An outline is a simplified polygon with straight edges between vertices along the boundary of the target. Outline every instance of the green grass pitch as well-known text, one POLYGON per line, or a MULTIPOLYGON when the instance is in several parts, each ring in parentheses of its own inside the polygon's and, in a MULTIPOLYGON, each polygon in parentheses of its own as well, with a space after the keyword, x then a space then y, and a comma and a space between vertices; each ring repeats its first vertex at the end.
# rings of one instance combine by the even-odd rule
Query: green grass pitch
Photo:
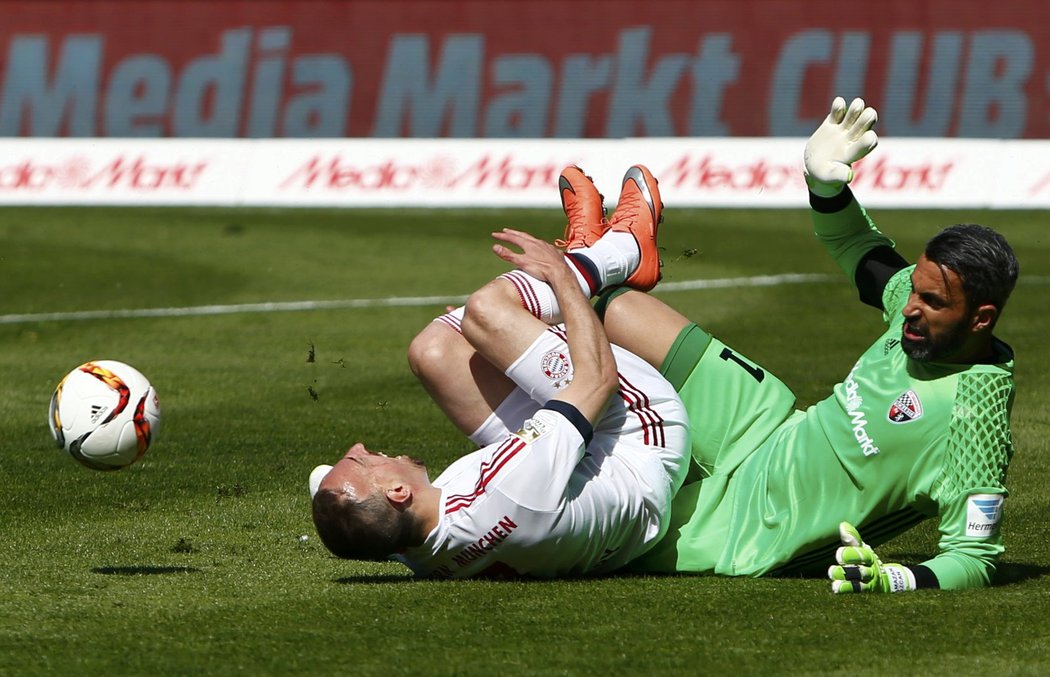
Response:
MULTIPOLYGON (((911 260, 939 227, 959 221, 980 221, 1004 231, 1019 255, 1023 276, 997 332, 1016 349, 1018 395, 1013 418, 1016 447, 1004 528, 1008 549, 991 590, 860 597, 833 596, 824 580, 637 577, 547 582, 415 582, 396 564, 355 564, 330 558, 313 534, 306 488, 307 473, 360 439, 374 449, 424 456, 436 472, 470 448, 429 401, 408 370, 404 351, 413 335, 444 308, 441 303, 300 311, 80 320, 9 319, 12 315, 302 301, 465 295, 506 268, 489 251, 491 229, 509 225, 554 238, 564 223, 556 210, 308 210, 9 208, 0 210, 0 317, 0 520, 0 674, 670 674, 675 673, 1050 674, 1050 497, 1050 427, 1049 214, 1041 212, 874 211, 875 219, 911 260), (54 449, 46 425, 47 404, 56 382, 75 365, 94 358, 122 359, 141 369, 159 390, 165 418, 154 446, 139 464, 115 474, 89 471, 54 449)), ((813 238, 805 211, 668 210, 663 237, 666 282, 788 273, 825 274, 820 280, 782 286, 661 292, 661 297, 783 378, 805 406, 823 398, 880 330, 879 314, 863 306, 813 238)), ((930 522, 883 547, 883 557, 914 562, 935 552, 937 528, 930 522)))

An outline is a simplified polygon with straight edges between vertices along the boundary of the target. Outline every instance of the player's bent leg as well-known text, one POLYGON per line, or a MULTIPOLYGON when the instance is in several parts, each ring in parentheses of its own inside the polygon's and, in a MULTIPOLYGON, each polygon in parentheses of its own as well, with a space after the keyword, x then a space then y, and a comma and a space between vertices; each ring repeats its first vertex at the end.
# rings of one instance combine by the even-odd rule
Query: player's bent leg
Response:
POLYGON ((506 438, 509 434, 521 430, 526 420, 532 417, 541 406, 524 391, 519 388, 514 388, 503 402, 496 407, 491 415, 478 428, 467 436, 480 447, 496 443, 506 438))
POLYGON ((518 291, 512 282, 498 277, 472 294, 467 301, 466 310, 462 324, 463 335, 473 347, 499 370, 504 371, 517 360, 548 327, 546 323, 533 315, 523 306, 518 291))
POLYGON ((445 323, 436 321, 429 324, 414 338, 409 347, 408 358, 410 367, 432 399, 455 426, 466 435, 471 435, 481 427, 515 387, 513 382, 481 356, 476 351, 456 329, 445 323))

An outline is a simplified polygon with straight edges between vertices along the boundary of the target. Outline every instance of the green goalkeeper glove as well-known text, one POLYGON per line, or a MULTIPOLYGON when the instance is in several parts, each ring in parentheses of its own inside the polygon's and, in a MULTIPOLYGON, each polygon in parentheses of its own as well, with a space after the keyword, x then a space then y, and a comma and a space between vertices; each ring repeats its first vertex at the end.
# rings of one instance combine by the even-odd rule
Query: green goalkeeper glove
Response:
POLYGON ((877 113, 873 108, 867 107, 861 98, 854 99, 847 108, 843 98, 837 96, 832 103, 830 113, 806 143, 804 155, 805 178, 810 191, 820 197, 832 197, 839 194, 845 185, 853 179, 852 163, 866 156, 878 144, 878 138, 873 128, 877 120, 877 113))
POLYGON ((875 553, 872 548, 863 542, 856 528, 848 522, 842 522, 839 526, 840 538, 843 544, 836 552, 837 565, 830 566, 828 576, 832 583, 832 592, 837 593, 878 592, 904 592, 916 589, 915 576, 909 568, 897 563, 884 564, 875 553))

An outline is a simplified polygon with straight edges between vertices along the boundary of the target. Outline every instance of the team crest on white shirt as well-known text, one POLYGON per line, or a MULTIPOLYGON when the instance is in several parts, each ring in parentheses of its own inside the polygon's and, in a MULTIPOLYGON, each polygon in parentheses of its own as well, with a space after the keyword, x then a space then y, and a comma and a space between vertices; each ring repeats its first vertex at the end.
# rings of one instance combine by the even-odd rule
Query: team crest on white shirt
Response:
POLYGON ((545 376, 555 383, 556 387, 560 388, 565 386, 571 379, 572 368, 570 359, 568 355, 560 350, 551 350, 544 355, 541 359, 541 369, 545 376))
POLYGON ((897 398, 888 410, 888 418, 891 422, 901 424, 910 422, 922 417, 923 412, 922 404, 914 390, 908 390, 897 398))

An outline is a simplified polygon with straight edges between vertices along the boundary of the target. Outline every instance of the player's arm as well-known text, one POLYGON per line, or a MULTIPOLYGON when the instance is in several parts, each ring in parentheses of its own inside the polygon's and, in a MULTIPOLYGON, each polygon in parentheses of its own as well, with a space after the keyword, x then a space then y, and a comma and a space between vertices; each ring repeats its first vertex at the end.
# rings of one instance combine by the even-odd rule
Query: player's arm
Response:
MULTIPOLYGON (((966 493, 941 510, 940 525, 939 555, 922 563, 922 567, 927 570, 941 589, 964 589, 985 587, 989 585, 996 570, 998 558, 1005 550, 999 528, 1005 497, 1004 493, 966 493)), ((987 491, 1002 492, 1001 487, 987 491)))
MULTIPOLYGON (((521 254, 501 245, 495 245, 494 251, 499 257, 549 284, 560 305, 573 367, 572 381, 558 393, 554 401, 567 403, 593 425, 601 415, 609 399, 618 387, 618 375, 614 356, 604 328, 570 268, 566 265, 563 253, 551 245, 523 232, 509 229, 492 235, 500 241, 521 248, 521 254)), ((553 408, 565 413, 556 403, 553 408)))
POLYGON ((922 564, 936 576, 940 588, 951 589, 982 587, 989 584, 1004 546, 1000 528, 1006 494, 1006 474, 1013 452, 1009 421, 1013 398, 1013 379, 1006 373, 967 373, 959 375, 953 414, 949 425, 940 475, 929 493, 938 506, 940 539, 938 555, 922 564))
POLYGON ((893 241, 880 232, 861 205, 857 202, 847 184, 853 179, 852 163, 867 155, 877 144, 878 138, 873 128, 877 120, 877 113, 860 99, 854 99, 848 108, 840 96, 833 101, 830 113, 807 142, 804 155, 805 177, 809 190, 812 219, 816 236, 850 280, 856 283, 862 302, 883 310, 882 292, 890 278, 908 264, 895 250, 893 241))
POLYGON ((998 527, 1005 495, 997 493, 963 495, 940 515, 939 555, 916 565, 907 566, 897 563, 884 563, 869 545, 863 542, 856 528, 845 522, 840 525, 841 546, 836 553, 836 564, 829 568, 828 575, 832 582, 832 590, 837 593, 864 592, 903 592, 926 588, 952 590, 988 587, 996 569, 997 560, 1004 550, 998 527))
POLYGON ((843 544, 837 554, 838 563, 828 571, 835 591, 897 591, 928 587, 947 589, 979 588, 989 585, 1004 547, 1000 529, 1004 502, 1007 492, 1005 485, 1006 470, 1013 453, 1009 419, 1013 396, 1013 382, 1009 374, 960 374, 954 410, 961 413, 952 417, 940 466, 928 495, 938 506, 940 538, 938 555, 916 566, 884 565, 861 540, 855 529, 840 528, 843 544))

